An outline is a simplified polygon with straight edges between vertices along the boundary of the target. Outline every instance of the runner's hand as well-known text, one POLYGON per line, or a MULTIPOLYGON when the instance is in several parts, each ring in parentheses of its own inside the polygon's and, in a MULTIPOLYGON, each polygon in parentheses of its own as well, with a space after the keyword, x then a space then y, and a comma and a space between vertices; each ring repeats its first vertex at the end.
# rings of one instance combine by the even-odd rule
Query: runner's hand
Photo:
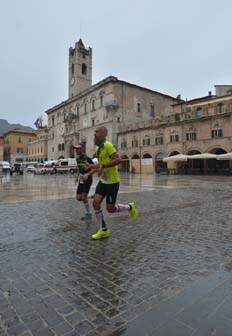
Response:
POLYGON ((84 164, 85 171, 86 170, 91 169, 93 165, 87 162, 84 164))
POLYGON ((104 169, 103 169, 101 165, 100 169, 99 167, 97 171, 98 176, 99 178, 102 174, 104 169))

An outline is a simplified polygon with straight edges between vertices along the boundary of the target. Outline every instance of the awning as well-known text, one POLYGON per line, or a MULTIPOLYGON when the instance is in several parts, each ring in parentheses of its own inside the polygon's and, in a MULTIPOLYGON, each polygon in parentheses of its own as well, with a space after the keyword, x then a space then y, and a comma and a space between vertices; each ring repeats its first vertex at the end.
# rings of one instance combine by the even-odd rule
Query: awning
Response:
POLYGON ((217 154, 217 159, 220 160, 232 160, 232 152, 227 153, 218 155, 217 154))
POLYGON ((204 153, 200 154, 188 155, 188 159, 217 159, 218 155, 209 153, 204 153))
POLYGON ((188 160, 188 156, 183 154, 176 154, 178 155, 174 155, 169 157, 163 158, 163 162, 167 162, 171 161, 175 162, 176 161, 186 161, 188 160))

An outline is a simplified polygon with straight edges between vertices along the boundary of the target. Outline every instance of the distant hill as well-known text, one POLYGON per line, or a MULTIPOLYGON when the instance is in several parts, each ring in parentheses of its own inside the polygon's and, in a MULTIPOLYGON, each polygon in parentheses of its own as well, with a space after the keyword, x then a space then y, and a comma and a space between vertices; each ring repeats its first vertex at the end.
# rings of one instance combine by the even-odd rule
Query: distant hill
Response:
POLYGON ((11 124, 7 122, 9 121, 2 119, 0 119, 0 135, 1 135, 11 130, 15 129, 15 128, 24 130, 29 131, 34 131, 36 130, 28 126, 24 126, 20 124, 11 124))

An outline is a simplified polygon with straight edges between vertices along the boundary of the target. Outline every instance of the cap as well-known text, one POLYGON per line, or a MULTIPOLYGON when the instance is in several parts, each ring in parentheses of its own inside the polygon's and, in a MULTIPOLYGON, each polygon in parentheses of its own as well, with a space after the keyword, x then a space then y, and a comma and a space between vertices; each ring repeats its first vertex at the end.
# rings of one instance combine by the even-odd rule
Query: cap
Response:
POLYGON ((73 145, 74 150, 75 149, 84 148, 83 144, 76 144, 78 145, 73 145))

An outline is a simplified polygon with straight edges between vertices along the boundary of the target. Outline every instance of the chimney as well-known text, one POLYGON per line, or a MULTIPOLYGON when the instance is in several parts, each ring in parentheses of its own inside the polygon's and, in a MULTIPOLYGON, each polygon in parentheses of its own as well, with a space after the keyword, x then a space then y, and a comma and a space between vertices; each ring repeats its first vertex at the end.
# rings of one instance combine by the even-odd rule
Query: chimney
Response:
POLYGON ((209 91, 208 93, 208 97, 209 95, 211 98, 212 94, 212 91, 209 91))

